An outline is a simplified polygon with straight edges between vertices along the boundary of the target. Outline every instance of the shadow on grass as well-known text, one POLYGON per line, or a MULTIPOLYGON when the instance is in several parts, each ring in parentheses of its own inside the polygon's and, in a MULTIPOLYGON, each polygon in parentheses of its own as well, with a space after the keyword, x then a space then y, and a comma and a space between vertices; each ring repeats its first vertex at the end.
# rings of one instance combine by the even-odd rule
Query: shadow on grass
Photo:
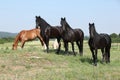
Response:
MULTIPOLYGON (((56 50, 54 49, 50 49, 48 54, 49 54, 53 53, 57 55, 61 55, 70 56, 70 55, 74 56, 73 52, 72 51, 68 51, 68 54, 66 54, 64 50, 60 50, 60 52, 59 53, 55 53, 57 52, 57 48, 56 50)), ((89 57, 83 56, 82 55, 79 60, 83 63, 87 63, 93 65, 93 59, 89 57)), ((103 66, 105 62, 103 63, 101 59, 98 59, 97 64, 103 64, 103 66)), ((75 54, 76 52, 76 56, 80 56, 76 51, 75 54)), ((44 52, 46 52, 47 53, 45 49, 44 52)))
MULTIPOLYGON (((81 57, 80 60, 82 63, 86 63, 86 62, 90 64, 93 64, 93 59, 86 57, 81 57)), ((102 61, 98 59, 97 64, 103 64, 103 62, 102 61)))
POLYGON ((87 57, 81 57, 80 60, 82 63, 86 63, 86 62, 90 64, 92 64, 92 59, 91 59, 87 57))
MULTIPOLYGON (((60 50, 58 54, 57 51, 57 49, 49 49, 48 54, 54 53, 58 55, 74 55, 72 51, 68 51, 68 54, 67 52, 66 54, 64 50, 60 50)), ((44 49, 43 51, 47 53, 46 49, 45 51, 44 49)), ((77 54, 76 51, 75 53, 77 54)))

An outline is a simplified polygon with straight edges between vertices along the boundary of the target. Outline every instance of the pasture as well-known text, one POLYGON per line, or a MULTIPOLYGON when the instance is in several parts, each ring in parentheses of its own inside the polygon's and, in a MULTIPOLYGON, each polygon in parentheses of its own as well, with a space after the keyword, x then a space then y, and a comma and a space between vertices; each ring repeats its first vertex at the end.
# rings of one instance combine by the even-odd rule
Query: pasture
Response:
MULTIPOLYGON (((0 44, 0 80, 120 80, 120 44, 112 44, 111 53, 111 60, 110 64, 102 63, 101 61, 102 55, 100 51, 98 53, 98 63, 97 67, 92 65, 92 56, 88 46, 87 41, 84 41, 83 56, 83 57, 78 54, 76 56, 72 55, 65 55, 63 51, 64 49, 62 44, 61 47, 62 47, 59 55, 55 54, 55 50, 51 46, 53 42, 51 40, 50 43, 50 53, 44 52, 44 50, 43 50, 40 42, 38 41, 33 41, 31 42, 26 42, 26 43, 23 49, 20 48, 20 46, 18 46, 18 49, 13 51, 12 48, 12 43, 10 43, 0 44)), ((75 46, 75 52, 79 53, 78 52, 78 49, 76 45, 75 46)), ((70 43, 69 46, 69 51, 72 52, 71 45, 70 43)))

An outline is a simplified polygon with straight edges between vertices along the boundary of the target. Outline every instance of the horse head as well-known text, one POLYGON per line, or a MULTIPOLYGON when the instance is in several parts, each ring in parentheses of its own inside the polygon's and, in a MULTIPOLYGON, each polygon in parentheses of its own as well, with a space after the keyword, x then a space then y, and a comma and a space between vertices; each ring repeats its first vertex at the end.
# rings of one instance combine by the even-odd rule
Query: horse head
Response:
POLYGON ((41 17, 40 16, 36 16, 36 28, 40 28, 41 21, 41 17))
POLYGON ((12 50, 16 50, 17 49, 17 45, 13 44, 12 46, 12 50))
POLYGON ((89 23, 89 29, 90 37, 94 37, 94 35, 96 32, 94 23, 90 24, 92 23, 89 23))
POLYGON ((49 25, 44 19, 39 16, 36 16, 36 28, 39 28, 44 32, 47 27, 50 27, 50 23, 49 25))
POLYGON ((63 19, 62 17, 60 23, 61 25, 63 30, 65 31, 66 29, 66 21, 65 16, 63 19))

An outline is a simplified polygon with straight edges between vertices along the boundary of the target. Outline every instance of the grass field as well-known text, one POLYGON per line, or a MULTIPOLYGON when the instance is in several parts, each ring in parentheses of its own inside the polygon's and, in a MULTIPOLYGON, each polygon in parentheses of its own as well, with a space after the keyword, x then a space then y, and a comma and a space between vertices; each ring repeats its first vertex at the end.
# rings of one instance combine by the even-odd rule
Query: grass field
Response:
MULTIPOLYGON (((52 42, 50 42, 50 53, 48 54, 43 50, 41 45, 39 41, 34 41, 26 43, 24 49, 22 49, 19 47, 18 46, 18 50, 12 51, 14 50, 11 50, 12 43, 0 44, 0 80, 120 80, 120 44, 112 44, 111 53, 111 64, 101 63, 101 53, 99 50, 98 55, 98 63, 97 67, 92 65, 92 60, 91 53, 87 44, 87 42, 84 42, 84 55, 82 58, 78 53, 77 56, 69 55, 64 55, 63 49, 64 51, 63 44, 62 46, 62 50, 59 55, 55 54, 55 50, 51 47, 52 42)), ((75 51, 78 52, 78 49, 75 45, 75 51)), ((69 51, 72 51, 71 46, 69 46, 69 51)))

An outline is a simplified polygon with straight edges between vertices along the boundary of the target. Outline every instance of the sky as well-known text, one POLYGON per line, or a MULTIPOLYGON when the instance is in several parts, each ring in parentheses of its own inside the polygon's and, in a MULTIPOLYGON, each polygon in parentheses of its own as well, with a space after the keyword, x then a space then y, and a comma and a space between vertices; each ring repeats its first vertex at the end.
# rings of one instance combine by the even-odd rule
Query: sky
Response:
POLYGON ((109 33, 107 34, 115 33, 120 33, 120 0, 1 0, 0 3, 0 31, 2 31, 16 33, 20 32, 22 30, 27 30, 35 28, 35 16, 40 16, 44 19, 52 26, 60 25, 60 21, 61 17, 66 17, 66 19, 68 23, 73 29, 78 28, 82 29, 85 35, 89 35, 89 23, 95 23, 95 26, 98 33, 109 33))

